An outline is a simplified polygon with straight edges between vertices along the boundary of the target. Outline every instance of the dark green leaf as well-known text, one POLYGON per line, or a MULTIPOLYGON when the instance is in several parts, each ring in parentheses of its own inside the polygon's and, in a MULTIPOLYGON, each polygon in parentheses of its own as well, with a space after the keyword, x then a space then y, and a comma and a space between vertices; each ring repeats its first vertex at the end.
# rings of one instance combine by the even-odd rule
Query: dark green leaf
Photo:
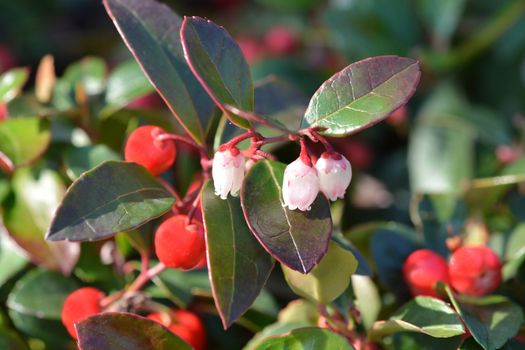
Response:
POLYGON ((68 190, 57 212, 45 238, 52 241, 64 240, 77 241, 88 241, 104 239, 119 232, 131 230, 161 215, 172 207, 174 198, 147 170, 138 164, 114 161, 107 161, 90 171, 84 173, 68 190))
POLYGON ((190 135, 199 143, 204 143, 204 130, 214 112, 213 102, 192 74, 184 59, 179 32, 183 20, 167 6, 156 1, 130 0, 104 0, 105 7, 128 47, 133 54, 152 84, 163 98, 174 115, 190 135))
POLYGON ((91 145, 80 147, 75 147, 68 150, 66 154, 65 161, 67 169, 66 170, 69 177, 74 181, 83 173, 90 170, 104 161, 113 160, 119 160, 121 159, 120 155, 115 152, 108 147, 102 144, 97 145, 91 145))
POLYGON ((445 287, 448 296, 474 338, 485 350, 496 350, 503 346, 508 340, 516 335, 521 325, 524 321, 523 313, 520 307, 505 297, 496 295, 479 298, 466 298, 458 299, 448 287, 445 287))
POLYGON ((464 0, 444 0, 440 1, 424 0, 418 0, 417 5, 425 24, 431 33, 433 45, 437 48, 447 46, 450 44, 450 40, 460 20, 466 1, 464 0))
POLYGON ((99 350, 103 349, 120 350, 189 350, 193 348, 166 328, 158 323, 137 315, 126 313, 103 313, 91 317, 77 324, 77 331, 79 339, 78 343, 81 350, 99 350))
POLYGON ((282 265, 285 278, 288 284, 296 294, 308 299, 322 304, 326 304, 331 302, 344 292, 350 283, 351 276, 355 271, 357 267, 357 261, 352 253, 344 249, 334 242, 331 242, 328 249, 327 253, 317 266, 316 266, 306 275, 282 265))
POLYGON ((358 275, 371 276, 372 274, 371 268, 363 255, 358 249, 338 231, 334 230, 334 232, 331 239, 344 249, 352 253, 358 262, 358 266, 356 272, 354 273, 358 275))
POLYGON ((0 103, 5 103, 12 99, 17 95, 18 95, 29 76, 29 69, 25 68, 15 68, 0 74, 0 103))
POLYGON ((193 300, 194 296, 211 296, 211 289, 207 270, 200 270, 184 271, 173 269, 167 269, 153 279, 154 283, 165 292, 167 297, 173 301, 178 306, 182 308, 187 308, 193 300))
POLYGON ((28 350, 29 348, 20 336, 16 332, 9 330, 4 329, 0 329, 0 349, 13 350, 28 350))
MULTIPOLYGON (((192 71, 212 98, 220 105, 229 104, 246 111, 253 111, 254 105, 254 90, 250 70, 239 46, 228 33, 225 29, 208 20, 197 17, 186 17, 181 28, 181 39, 186 59, 192 71)), ((231 120, 240 127, 246 128, 250 125, 247 121, 232 114, 231 120)))
POLYGON ((224 200, 215 195, 212 182, 207 182, 202 191, 202 205, 207 245, 207 256, 209 264, 209 270, 215 302, 225 328, 229 326, 249 308, 266 282, 273 267, 273 260, 264 250, 250 232, 243 215, 239 199, 231 196, 224 200))
POLYGON ((13 200, 7 203, 3 216, 5 226, 13 240, 25 251, 34 263, 52 270, 61 270, 65 275, 71 272, 79 256, 79 245, 68 242, 45 242, 44 235, 46 230, 61 199, 65 192, 65 187, 58 173, 48 169, 34 168, 23 168, 16 171, 12 179, 13 200))
POLYGON ((40 156, 47 148, 51 139, 50 125, 48 120, 39 118, 17 118, 13 119, 9 119, 0 123, 0 153, 3 153, 12 163, 16 167, 30 163, 40 156))
POLYGON ((265 160, 257 163, 252 167, 245 177, 241 192, 241 199, 244 213, 251 230, 267 251, 279 261, 294 270, 307 274, 317 264, 326 253, 332 230, 332 224, 329 205, 325 197, 321 193, 314 202, 310 211, 290 210, 283 205, 282 192, 282 187, 285 165, 278 162, 265 160))
POLYGON ((404 331, 413 332, 417 332, 440 338, 446 338, 464 334, 464 328, 457 314, 449 305, 442 301, 434 298, 418 296, 412 301, 405 305, 399 310, 388 321, 378 321, 374 324, 369 336, 373 339, 377 340, 386 335, 404 331))
POLYGON ((153 92, 154 89, 136 61, 129 61, 120 65, 112 71, 108 78, 105 97, 107 105, 100 114, 107 115, 125 106, 129 103, 136 99, 144 96, 153 92))
MULTIPOLYGON (((525 348, 525 343, 524 345, 521 341, 514 339, 510 339, 504 346, 499 349, 500 350, 524 350, 525 348)), ((476 341, 473 337, 469 337, 461 345, 459 349, 460 350, 481 350, 483 349, 476 341)))
POLYGON ((270 337, 256 347, 255 350, 279 350, 292 349, 297 350, 320 349, 355 350, 346 339, 326 329, 314 328, 302 328, 293 330, 287 335, 279 337, 270 337))
POLYGON ((394 56, 381 56, 363 60, 350 65, 327 80, 316 92, 312 98, 304 116, 302 127, 326 127, 325 134, 333 136, 342 136, 357 132, 374 124, 385 118, 398 108, 406 103, 413 94, 419 81, 420 73, 419 63, 412 59, 394 56))

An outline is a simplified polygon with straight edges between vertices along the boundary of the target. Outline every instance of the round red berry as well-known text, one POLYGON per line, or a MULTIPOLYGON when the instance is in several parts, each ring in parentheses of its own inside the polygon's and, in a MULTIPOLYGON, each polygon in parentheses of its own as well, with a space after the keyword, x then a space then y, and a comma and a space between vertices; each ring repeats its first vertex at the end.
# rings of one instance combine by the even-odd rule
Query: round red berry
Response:
POLYGON ((205 350, 207 339, 205 328, 199 317, 195 314, 186 310, 175 310, 168 314, 152 313, 146 317, 163 325, 191 345, 196 350, 205 350))
POLYGON ((441 281, 447 283, 449 282, 448 269, 446 260, 438 254, 428 249, 421 249, 413 252, 406 260, 403 267, 403 274, 406 281, 413 296, 422 295, 440 298, 440 295, 433 289, 436 282, 441 281))
POLYGON ((133 131, 127 141, 125 148, 125 160, 129 162, 135 162, 143 166, 156 176, 168 169, 174 162, 176 155, 176 148, 174 142, 169 140, 159 140, 158 136, 167 133, 162 129, 155 126, 142 126, 133 131))
POLYGON ((458 249, 452 255, 449 264, 449 274, 452 286, 458 293, 474 296, 480 296, 488 294, 492 292, 498 288, 502 279, 501 267, 502 267, 500 259, 490 248, 483 246, 466 246, 458 249))
POLYGON ((77 334, 74 325, 79 322, 95 314, 102 312, 100 304, 101 301, 105 296, 103 292, 95 288, 89 287, 85 287, 76 290, 67 297, 63 306, 61 316, 62 322, 72 337, 77 339, 77 334))
POLYGON ((264 38, 266 48, 270 53, 278 55, 282 55, 289 54, 295 51, 299 45, 299 39, 294 31, 289 28, 285 26, 275 26, 270 29, 266 34, 264 38))
POLYGON ((200 222, 193 220, 191 224, 187 225, 187 216, 183 215, 178 215, 170 218, 163 222, 158 228, 155 235, 155 248, 156 254, 160 261, 169 267, 175 268, 190 269, 195 267, 201 260, 205 253, 205 241, 203 225, 200 222))

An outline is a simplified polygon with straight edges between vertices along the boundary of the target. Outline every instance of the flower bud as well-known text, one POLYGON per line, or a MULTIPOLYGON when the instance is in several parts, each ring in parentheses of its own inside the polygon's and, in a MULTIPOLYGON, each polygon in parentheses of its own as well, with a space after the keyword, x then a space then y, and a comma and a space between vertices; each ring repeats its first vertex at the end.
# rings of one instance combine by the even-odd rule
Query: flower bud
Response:
POLYGON ((212 174, 215 190, 215 194, 220 196, 222 199, 226 199, 229 192, 233 197, 238 195, 244 176, 245 162, 244 157, 237 148, 234 148, 222 150, 219 148, 214 157, 212 167, 212 174))
POLYGON ((352 171, 350 163, 345 157, 338 153, 332 152, 324 152, 318 160, 316 166, 318 173, 320 185, 320 189, 331 201, 335 201, 338 198, 344 198, 345 192, 351 181, 352 175, 352 171))
POLYGON ((319 190, 319 180, 316 169, 311 164, 307 164, 300 158, 299 158, 288 165, 285 169, 283 183, 283 192, 284 206, 287 206, 291 210, 298 209, 302 211, 307 211, 311 209, 311 205, 317 197, 319 190))

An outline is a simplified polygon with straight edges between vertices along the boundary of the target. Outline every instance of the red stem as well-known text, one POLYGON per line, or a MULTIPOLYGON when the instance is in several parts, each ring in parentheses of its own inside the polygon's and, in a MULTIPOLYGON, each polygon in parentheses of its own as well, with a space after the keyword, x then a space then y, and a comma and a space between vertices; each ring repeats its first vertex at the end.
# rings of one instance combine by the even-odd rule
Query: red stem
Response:
POLYGON ((275 129, 286 132, 287 132, 291 131, 287 129, 278 125, 273 124, 263 117, 259 115, 252 112, 247 112, 240 109, 234 106, 226 104, 224 108, 233 113, 249 121, 259 123, 275 129))
POLYGON ((301 130, 298 132, 308 137, 311 141, 315 142, 319 142, 323 145, 327 152, 331 153, 335 152, 332 146, 326 139, 326 138, 321 135, 315 130, 313 128, 309 128, 304 130, 301 130))
POLYGON ((300 153, 300 158, 303 162, 304 163, 309 166, 312 166, 312 164, 310 156, 307 149, 306 142, 304 138, 301 138, 300 141, 301 150, 300 153))

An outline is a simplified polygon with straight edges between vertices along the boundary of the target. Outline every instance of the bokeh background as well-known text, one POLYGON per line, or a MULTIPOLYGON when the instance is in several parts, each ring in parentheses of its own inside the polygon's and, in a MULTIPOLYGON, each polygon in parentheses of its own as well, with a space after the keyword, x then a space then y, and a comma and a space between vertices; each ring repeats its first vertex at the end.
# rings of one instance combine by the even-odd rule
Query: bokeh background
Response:
MULTIPOLYGON (((459 226, 463 227, 467 211, 482 213, 484 221, 480 227, 492 233, 490 242, 500 255, 505 255, 505 245, 511 232, 525 220, 525 202, 522 185, 514 186, 525 172, 525 0, 184 0, 165 0, 180 14, 207 17, 224 26, 237 40, 251 66, 255 82, 274 75, 291 86, 294 108, 304 109, 310 97, 323 81, 352 62, 377 55, 399 55, 420 59, 423 74, 418 90, 409 103, 377 126, 346 138, 332 140, 336 148, 351 161, 354 171, 354 179, 344 207, 339 207, 337 226, 345 232, 365 223, 391 221, 417 227, 422 208, 414 208, 415 194, 437 194, 432 201, 446 219, 438 227, 446 235, 446 225, 454 225, 456 214, 461 218, 459 226), (505 188, 505 206, 498 206, 503 194, 496 180, 476 183, 473 179, 512 176, 511 184, 505 188), (456 197, 466 193, 465 203, 458 207, 456 197)), ((88 56, 99 56, 106 62, 108 71, 132 58, 99 0, 0 0, 0 72, 16 66, 27 66, 32 70, 26 91, 34 85, 36 68, 45 54, 54 55, 57 76, 61 76, 70 64, 88 56)), ((239 337, 224 336, 215 317, 209 329, 216 349, 237 349, 253 334, 236 325, 232 331, 239 337)), ((267 287, 281 307, 294 297, 280 275, 278 270, 267 287)), ((183 192, 189 185, 197 162, 180 152, 178 169, 187 169, 178 186, 183 192)), ((166 110, 159 98, 153 95, 134 102, 136 107, 166 110)), ((400 276, 380 276, 382 288, 397 293, 400 276)), ((0 296, 5 300, 16 279, 24 274, 16 271, 2 281, 11 280, 0 288, 0 296)), ((276 153, 283 162, 293 160, 298 154, 292 147, 277 148, 276 153)), ((123 137, 113 141, 110 135, 102 135, 102 142, 121 155, 123 137)), ((86 259, 74 273, 81 279, 92 276, 86 259)), ((373 254, 363 247, 369 242, 358 234, 354 242, 368 259, 373 254)), ((83 256, 98 256, 101 247, 83 245, 83 256)), ((515 289, 514 300, 525 304, 525 294, 515 289)), ((128 125, 117 130, 123 135, 128 125)), ((111 271, 102 278, 112 279, 111 271)), ((393 298, 384 301, 395 305, 393 298)), ((57 155, 50 152, 50 160, 57 155)))

